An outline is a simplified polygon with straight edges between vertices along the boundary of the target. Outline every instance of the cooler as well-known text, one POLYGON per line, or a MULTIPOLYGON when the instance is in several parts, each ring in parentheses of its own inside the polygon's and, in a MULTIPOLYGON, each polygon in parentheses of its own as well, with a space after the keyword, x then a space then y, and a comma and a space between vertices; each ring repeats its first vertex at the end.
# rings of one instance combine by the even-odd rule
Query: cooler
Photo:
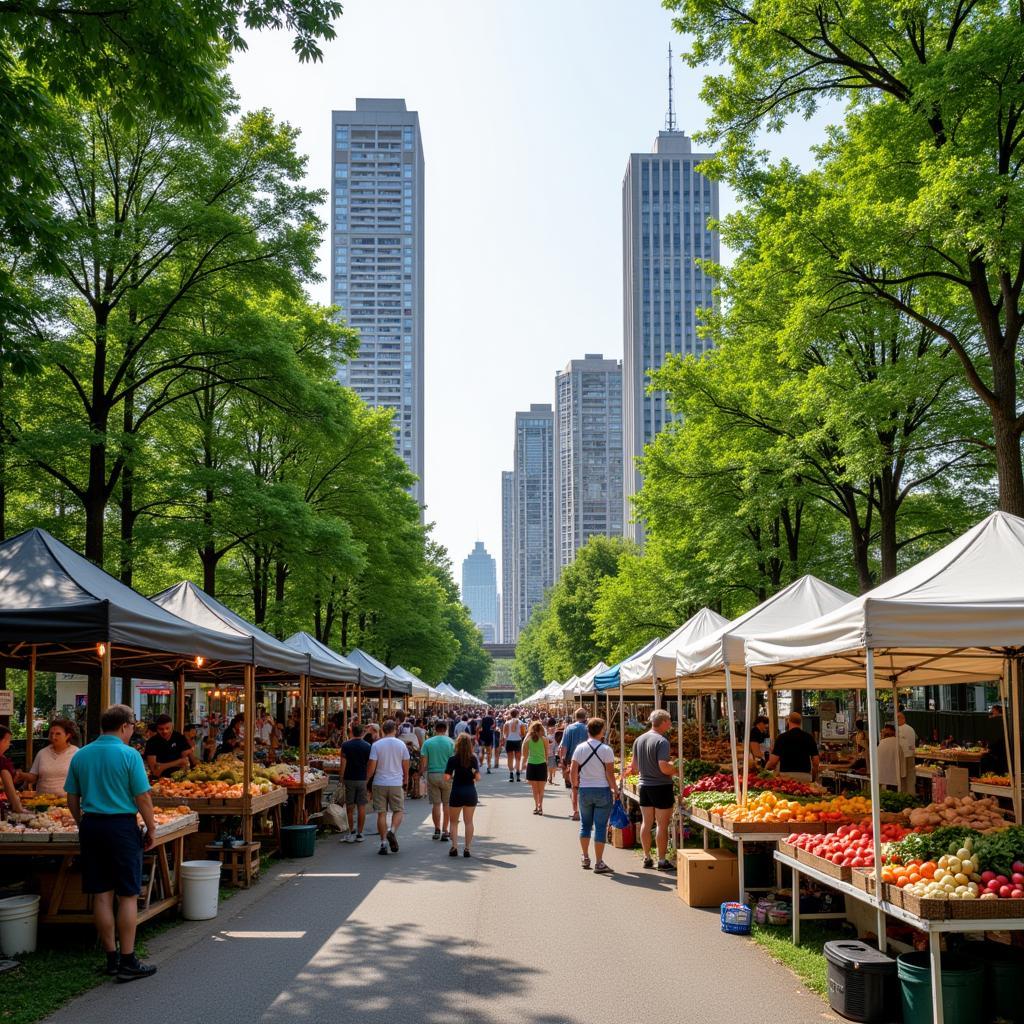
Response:
POLYGON ((828 963, 828 994, 831 1008, 847 1019, 865 1024, 890 1024, 901 1019, 896 960, 862 942, 853 940, 839 940, 825 943, 824 954, 828 963))

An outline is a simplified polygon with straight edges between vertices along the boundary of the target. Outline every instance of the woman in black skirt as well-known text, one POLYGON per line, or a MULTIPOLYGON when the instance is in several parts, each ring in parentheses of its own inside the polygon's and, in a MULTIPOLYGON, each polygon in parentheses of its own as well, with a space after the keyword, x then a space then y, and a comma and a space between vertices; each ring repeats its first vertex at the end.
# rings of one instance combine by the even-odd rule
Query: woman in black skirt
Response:
POLYGON ((449 856, 458 857, 458 835, 460 816, 464 819, 465 831, 463 857, 471 857, 470 849, 474 834, 474 815, 478 800, 476 782, 480 780, 479 763, 473 751, 473 740, 467 731, 456 738, 454 755, 449 759, 445 771, 445 779, 452 783, 449 804, 451 815, 451 846, 449 856))
POLYGON ((526 778, 532 789, 535 803, 534 814, 543 815, 543 805, 544 793, 548 778, 548 769, 547 765, 550 749, 544 725, 540 720, 534 720, 530 726, 525 745, 526 763, 526 778))

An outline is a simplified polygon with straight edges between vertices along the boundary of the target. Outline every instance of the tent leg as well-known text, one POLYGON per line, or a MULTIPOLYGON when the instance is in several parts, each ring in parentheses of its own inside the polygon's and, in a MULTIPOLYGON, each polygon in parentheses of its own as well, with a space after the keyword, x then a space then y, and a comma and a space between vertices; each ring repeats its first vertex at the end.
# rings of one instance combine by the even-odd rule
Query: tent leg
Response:
POLYGON ((26 692, 26 768, 30 768, 33 764, 34 756, 33 744, 34 738, 36 670, 37 650, 36 645, 31 645, 28 670, 26 692))
POLYGON ((740 802, 740 790, 739 769, 736 745, 735 713, 734 698, 730 669, 727 663, 724 667, 727 693, 729 733, 730 739, 731 759, 734 781, 734 787, 737 803, 740 802))
POLYGON ((175 727, 179 732, 183 732, 185 724, 184 718, 185 706, 185 672, 184 668, 180 668, 177 675, 175 683, 175 727))
POLYGON ((875 682, 873 649, 866 648, 866 682, 868 709, 868 735, 871 807, 876 884, 877 932, 879 949, 884 952, 886 948, 885 925, 885 914, 881 906, 882 885, 881 880, 882 855, 881 850, 881 832, 877 744, 880 734, 876 686, 875 682))
POLYGON ((624 772, 626 765, 625 758, 625 717, 624 696, 620 673, 619 712, 620 750, 620 763, 624 772))
MULTIPOLYGON (((748 788, 748 778, 750 766, 750 742, 752 690, 751 685, 751 670, 747 666, 745 682, 745 717, 743 727, 743 748, 744 752, 743 763, 742 796, 741 805, 746 807, 748 788)), ((741 900, 743 891, 741 886, 741 900)))
POLYGON ((253 776, 254 734, 255 667, 247 664, 244 668, 244 709, 243 713, 244 743, 242 814, 243 839, 247 843, 252 842, 252 820, 250 788, 253 776))
POLYGON ((1015 821, 1018 825, 1022 823, 1021 776, 1021 725, 1020 721, 1021 709, 1021 676, 1024 664, 1020 658, 1013 658, 1017 668, 1012 677, 1010 694, 1011 698, 1013 727, 1013 793, 1015 821))

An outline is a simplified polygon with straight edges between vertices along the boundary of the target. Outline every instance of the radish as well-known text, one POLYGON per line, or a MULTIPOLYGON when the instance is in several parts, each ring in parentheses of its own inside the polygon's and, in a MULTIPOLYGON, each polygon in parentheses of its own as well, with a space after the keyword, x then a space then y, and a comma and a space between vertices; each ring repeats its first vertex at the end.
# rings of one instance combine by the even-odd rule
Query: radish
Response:
POLYGON ((980 880, 987 885, 991 882, 995 880, 997 876, 992 870, 987 870, 980 875, 980 880))
POLYGON ((1000 898, 1007 899, 1011 897, 1013 891, 1010 886, 1004 884, 999 887, 998 894, 1000 898))

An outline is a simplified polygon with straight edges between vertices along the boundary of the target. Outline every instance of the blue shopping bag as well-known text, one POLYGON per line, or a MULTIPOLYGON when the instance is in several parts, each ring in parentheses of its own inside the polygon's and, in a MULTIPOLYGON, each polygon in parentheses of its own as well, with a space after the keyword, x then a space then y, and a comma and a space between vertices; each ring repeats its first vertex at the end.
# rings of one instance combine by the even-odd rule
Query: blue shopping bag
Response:
POLYGON ((616 798, 609 819, 610 826, 619 829, 625 829, 630 823, 628 815, 621 800, 616 798))

